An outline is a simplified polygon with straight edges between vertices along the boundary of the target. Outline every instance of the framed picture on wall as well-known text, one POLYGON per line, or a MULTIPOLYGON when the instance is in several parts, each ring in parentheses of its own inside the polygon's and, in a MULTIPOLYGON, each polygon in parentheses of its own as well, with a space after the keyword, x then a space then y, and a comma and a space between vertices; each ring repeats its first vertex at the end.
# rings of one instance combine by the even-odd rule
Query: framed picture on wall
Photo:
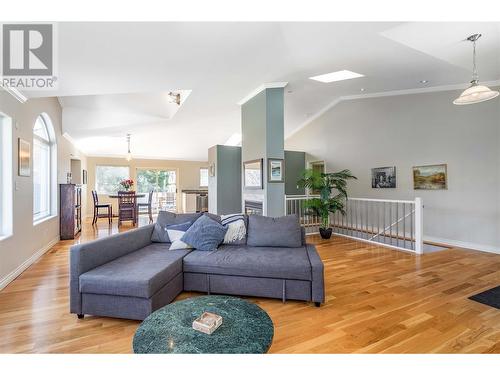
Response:
POLYGON ((435 165, 417 166, 413 167, 414 190, 442 190, 447 189, 447 164, 438 164, 440 165, 435 165))
POLYGON ((263 189, 263 159, 259 159, 255 160, 248 161, 243 163, 244 183, 244 187, 247 189, 263 189))
POLYGON ((30 166, 31 158, 30 143, 20 138, 18 140, 18 172, 19 176, 30 177, 30 166))
POLYGON ((371 170, 372 188, 396 188, 396 167, 394 166, 392 167, 386 167, 372 168, 371 170))
POLYGON ((284 181, 284 163, 285 163, 283 159, 268 158, 268 182, 273 183, 283 183, 284 181))

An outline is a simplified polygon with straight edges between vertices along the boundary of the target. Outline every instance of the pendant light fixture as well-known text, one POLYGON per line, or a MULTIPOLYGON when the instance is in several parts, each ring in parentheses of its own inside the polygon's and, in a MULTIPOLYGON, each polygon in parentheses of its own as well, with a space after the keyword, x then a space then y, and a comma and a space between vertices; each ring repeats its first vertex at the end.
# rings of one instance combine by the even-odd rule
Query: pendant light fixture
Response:
POLYGON ((478 77, 476 65, 476 42, 481 36, 481 34, 473 34, 466 39, 473 43, 473 72, 472 77, 471 86, 464 91, 462 93, 458 98, 453 101, 453 104, 458 105, 462 105, 478 103, 492 99, 498 96, 499 92, 490 89, 486 86, 478 84, 478 77))
POLYGON ((127 134, 127 138, 128 150, 126 157, 126 160, 130 162, 132 159, 132 155, 130 149, 130 141, 131 135, 129 134, 127 134))

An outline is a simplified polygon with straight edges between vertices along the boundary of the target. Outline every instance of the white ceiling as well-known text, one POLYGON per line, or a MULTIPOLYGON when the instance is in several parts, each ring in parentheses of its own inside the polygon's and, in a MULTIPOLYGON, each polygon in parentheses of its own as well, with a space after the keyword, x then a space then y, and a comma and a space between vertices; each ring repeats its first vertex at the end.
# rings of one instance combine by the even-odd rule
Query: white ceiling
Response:
POLYGON ((29 92, 30 96, 58 96, 63 108, 63 129, 88 155, 123 155, 126 151, 125 134, 132 133, 132 152, 137 157, 176 159, 207 160, 207 148, 215 144, 224 144, 231 135, 240 131, 240 110, 237 102, 264 82, 288 82, 285 92, 285 133, 290 134, 337 98, 343 96, 369 93, 419 88, 423 86, 419 80, 429 80, 428 87, 466 83, 470 80, 471 45, 463 40, 470 34, 481 32, 483 36, 478 43, 478 64, 480 79, 484 81, 500 80, 500 31, 498 23, 358 23, 60 23, 58 30, 58 90, 49 92, 29 92), (363 74, 362 78, 330 83, 311 81, 308 77, 344 69, 363 74), (166 100, 166 95, 173 90, 182 91, 183 102, 180 108, 166 100))

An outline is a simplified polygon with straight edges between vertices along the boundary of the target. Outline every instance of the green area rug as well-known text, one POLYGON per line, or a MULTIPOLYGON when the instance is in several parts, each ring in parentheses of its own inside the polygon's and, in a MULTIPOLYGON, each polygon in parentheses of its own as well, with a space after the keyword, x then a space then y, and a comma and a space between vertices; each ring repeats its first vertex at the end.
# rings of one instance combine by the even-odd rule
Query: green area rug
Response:
POLYGON ((138 328, 133 339, 133 353, 266 353, 271 345, 274 333, 274 326, 268 314, 257 305, 236 297, 212 295, 191 298, 173 303, 159 309, 146 318, 138 328), (192 322, 204 312, 211 312, 222 316, 224 322, 215 332, 210 335, 199 332, 192 328, 192 322))

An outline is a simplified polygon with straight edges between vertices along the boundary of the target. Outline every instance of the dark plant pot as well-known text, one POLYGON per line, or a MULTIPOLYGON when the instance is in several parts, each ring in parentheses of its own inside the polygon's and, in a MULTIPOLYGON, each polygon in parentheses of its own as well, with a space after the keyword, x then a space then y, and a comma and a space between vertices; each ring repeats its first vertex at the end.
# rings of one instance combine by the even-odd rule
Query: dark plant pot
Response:
POLYGON ((324 239, 330 239, 332 234, 332 228, 321 228, 319 229, 321 237, 324 239))

